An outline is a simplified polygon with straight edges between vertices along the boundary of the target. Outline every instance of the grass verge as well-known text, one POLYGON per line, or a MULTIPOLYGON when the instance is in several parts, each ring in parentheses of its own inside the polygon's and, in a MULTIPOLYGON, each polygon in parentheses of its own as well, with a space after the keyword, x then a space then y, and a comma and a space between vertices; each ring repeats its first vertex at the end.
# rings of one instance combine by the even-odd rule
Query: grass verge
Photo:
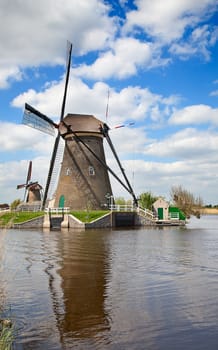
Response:
POLYGON ((99 211, 95 210, 96 211, 71 211, 70 214, 71 214, 81 221, 85 223, 89 223, 109 213, 109 211, 104 210, 99 211))
MULTIPOLYGON (((44 212, 8 212, 10 213, 5 213, 0 215, 0 226, 3 227, 9 227, 14 224, 17 224, 22 223, 27 221, 44 215, 44 212)), ((99 218, 108 213, 110 212, 106 210, 101 210, 97 211, 97 210, 93 211, 89 210, 91 211, 73 211, 69 213, 71 214, 81 221, 85 223, 88 223, 99 218)))
POLYGON ((44 212, 11 212, 7 213, 1 214, 0 219, 0 225, 2 226, 6 226, 10 224, 17 223, 21 223, 35 218, 40 216, 44 215, 44 212))

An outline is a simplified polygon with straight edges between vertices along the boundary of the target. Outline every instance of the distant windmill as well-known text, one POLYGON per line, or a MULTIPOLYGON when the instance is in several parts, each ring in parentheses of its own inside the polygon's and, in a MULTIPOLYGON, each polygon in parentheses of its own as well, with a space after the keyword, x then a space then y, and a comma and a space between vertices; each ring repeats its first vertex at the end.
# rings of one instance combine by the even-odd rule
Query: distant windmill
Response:
POLYGON ((58 131, 53 149, 43 201, 43 208, 47 203, 47 198, 50 186, 53 181, 54 173, 58 174, 59 179, 56 187, 54 205, 56 207, 69 207, 72 209, 98 209, 103 208, 108 201, 108 199, 113 197, 108 173, 110 172, 119 182, 132 196, 135 205, 137 205, 137 200, 129 182, 122 167, 108 133, 109 127, 104 123, 92 115, 76 114, 69 114, 64 117, 67 89, 69 78, 71 60, 72 44, 69 44, 68 57, 64 95, 62 104, 60 121, 58 124, 26 103, 25 106, 23 123, 37 129, 49 134, 54 134, 55 129, 58 131), (117 161, 125 180, 125 184, 106 163, 103 142, 105 137, 117 161), (64 139, 64 147, 63 158, 57 161, 61 142, 64 139), (62 166, 59 171, 55 168, 57 163, 62 166))
POLYGON ((24 200, 25 202, 30 204, 35 202, 37 201, 41 201, 42 199, 42 187, 37 181, 33 182, 31 182, 32 168, 32 161, 30 161, 29 164, 27 174, 26 182, 23 184, 17 185, 17 189, 25 188, 24 200))

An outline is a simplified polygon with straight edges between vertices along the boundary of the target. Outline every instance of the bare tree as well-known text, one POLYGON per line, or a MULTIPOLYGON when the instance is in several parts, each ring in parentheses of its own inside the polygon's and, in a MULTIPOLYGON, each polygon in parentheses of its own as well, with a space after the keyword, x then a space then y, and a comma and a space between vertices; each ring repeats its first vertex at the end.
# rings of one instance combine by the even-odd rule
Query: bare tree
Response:
POLYGON ((193 215, 199 218, 201 214, 203 206, 203 201, 201 197, 196 197, 191 193, 180 186, 174 186, 171 188, 171 192, 170 194, 173 202, 175 206, 176 206, 181 210, 183 211, 186 216, 187 217, 191 217, 189 216, 193 215))

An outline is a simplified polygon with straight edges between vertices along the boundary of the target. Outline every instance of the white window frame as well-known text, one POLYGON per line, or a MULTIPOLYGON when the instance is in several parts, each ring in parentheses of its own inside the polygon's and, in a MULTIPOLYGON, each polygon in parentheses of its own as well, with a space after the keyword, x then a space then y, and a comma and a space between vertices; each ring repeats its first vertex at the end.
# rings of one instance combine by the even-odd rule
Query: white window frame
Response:
POLYGON ((93 166, 89 166, 89 176, 94 176, 95 174, 95 170, 93 166))

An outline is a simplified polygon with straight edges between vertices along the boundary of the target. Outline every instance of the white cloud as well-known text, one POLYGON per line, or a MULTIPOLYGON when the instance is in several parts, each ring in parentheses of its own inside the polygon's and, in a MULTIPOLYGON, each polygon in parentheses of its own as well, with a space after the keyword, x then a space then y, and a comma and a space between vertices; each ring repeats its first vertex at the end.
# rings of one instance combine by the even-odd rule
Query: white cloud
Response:
POLYGON ((12 106, 17 107, 24 108, 25 102, 30 103, 34 107, 50 117, 55 117, 56 120, 60 114, 62 101, 64 88, 64 82, 62 81, 59 83, 55 83, 48 86, 43 90, 39 92, 33 89, 29 89, 29 90, 15 97, 11 103, 12 106))
POLYGON ((201 131, 191 128, 180 131, 174 134, 164 138, 163 140, 154 142, 145 148, 144 153, 147 155, 153 156, 158 158, 183 159, 191 160, 191 158, 194 162, 197 160, 201 163, 207 159, 207 162, 217 160, 218 138, 218 134, 207 131, 201 131))
POLYGON ((0 86, 4 87, 7 83, 8 77, 15 77, 21 68, 46 64, 50 65, 59 64, 63 64, 65 60, 63 53, 65 53, 66 40, 70 40, 73 44, 74 53, 84 54, 90 51, 100 49, 104 49, 112 39, 114 35, 115 27, 112 18, 108 16, 108 12, 109 8, 100 0, 81 1, 73 0, 65 0, 63 5, 63 1, 57 0, 55 2, 42 0, 34 1, 14 0, 12 5, 6 0, 1 0, 0 13, 1 30, 0 34, 1 48, 0 61, 1 79, 0 86))
POLYGON ((9 87, 9 83, 11 80, 18 81, 22 79, 22 74, 18 67, 13 66, 9 66, 1 67, 0 65, 0 89, 4 89, 9 87))
MULTIPOLYGON (((66 104, 65 115, 68 113, 75 113, 94 114, 104 118, 106 106, 106 99, 108 88, 107 84, 97 83, 91 88, 79 79, 72 78, 69 82, 68 92, 66 104)), ((58 82, 57 81, 45 86, 44 90, 38 92, 38 91, 31 89, 15 97, 11 103, 12 106, 23 109, 25 102, 30 104, 48 117, 58 119, 60 115, 64 88, 64 79, 58 82)))
POLYGON ((210 95, 211 96, 218 96, 218 90, 215 90, 211 92, 210 95))
POLYGON ((147 43, 143 43, 138 40, 133 38, 121 38, 114 42, 110 50, 103 53, 100 56, 93 64, 89 65, 82 65, 74 70, 74 74, 78 76, 82 76, 86 78, 97 79, 106 79, 112 77, 121 78, 125 78, 132 75, 136 74, 138 67, 149 65, 152 59, 152 49, 151 45, 147 43))
MULTIPOLYGON (((218 41, 218 30, 217 26, 210 24, 205 24, 201 25, 201 23, 213 15, 216 9, 216 2, 213 0, 206 0, 192 1, 186 0, 180 1, 168 0, 164 1, 156 0, 151 1, 147 0, 136 0, 137 9, 129 12, 127 15, 127 20, 123 28, 123 33, 139 32, 143 31, 146 35, 146 39, 153 43, 153 56, 155 51, 161 58, 161 51, 168 46, 169 48, 169 53, 179 56, 182 60, 194 55, 202 56, 206 61, 210 61, 210 49, 218 41)), ((165 63, 160 60, 160 65, 165 63)))
POLYGON ((152 1, 148 0, 136 0, 135 2, 137 9, 129 12, 127 15, 127 22, 125 28, 127 31, 131 31, 135 27, 141 27, 146 33, 162 42, 168 43, 180 39, 183 35, 186 28, 195 26, 198 21, 207 13, 216 5, 213 0, 205 0, 193 1, 185 0, 181 1, 167 0, 163 1, 155 0, 152 1))
MULTIPOLYGON (((124 122, 150 120, 150 123, 156 124, 160 123, 171 114, 172 109, 178 101, 177 97, 172 95, 167 98, 153 93, 146 88, 142 88, 137 86, 129 86, 118 91, 109 88, 107 84, 99 82, 90 87, 81 80, 73 77, 69 83, 68 93, 65 114, 70 113, 92 114, 102 120, 105 120, 108 91, 109 89, 108 122, 109 126, 111 127, 124 122)), ((43 91, 38 92, 35 90, 31 89, 15 97, 11 104, 15 107, 19 107, 23 109, 25 102, 30 104, 41 112, 57 121, 59 117, 61 108, 64 85, 64 81, 62 80, 59 82, 55 82, 45 87, 43 91)))
POLYGON ((17 190, 16 187, 19 184, 24 183, 26 179, 29 160, 33 162, 32 180, 37 181, 44 187, 46 181, 51 154, 54 143, 54 138, 24 125, 20 124, 19 125, 7 122, 0 122, 0 129, 6 131, 1 134, 0 143, 0 152, 1 156, 0 169, 0 203, 4 202, 11 203, 14 199, 19 198, 22 200, 24 195, 24 190, 17 190), (15 158, 19 158, 22 160, 12 161, 9 160, 15 158))
POLYGON ((121 158, 121 160, 123 156, 125 158, 128 153, 128 158, 131 158, 134 154, 138 154, 142 152, 144 145, 150 142, 143 128, 137 128, 133 126, 132 128, 127 126, 123 128, 111 130, 110 132, 110 136, 116 150, 121 158))
POLYGON ((162 103, 164 104, 162 97, 158 95, 154 94, 147 89, 145 89, 135 86, 136 87, 130 86, 125 88, 118 92, 112 90, 111 95, 110 101, 109 108, 110 115, 115 119, 114 122, 119 123, 121 121, 125 121, 130 119, 132 120, 139 121, 149 117, 149 111, 155 106, 162 103))
POLYGON ((186 0, 178 2, 173 0, 159 1, 140 0, 136 1, 137 10, 127 12, 127 18, 120 36, 120 25, 116 18, 109 15, 110 4, 106 5, 102 0, 79 1, 73 0, 66 0, 63 5, 61 0, 53 2, 40 0, 36 2, 31 0, 27 3, 23 0, 14 0, 12 7, 7 0, 1 0, 0 12, 1 29, 0 38, 1 42, 0 67, 1 76, 0 81, 0 89, 8 86, 10 79, 21 79, 24 68, 38 66, 63 64, 65 60, 64 54, 67 38, 73 43, 73 55, 81 55, 100 49, 100 55, 92 64, 82 65, 75 70, 75 74, 93 79, 107 79, 111 77, 124 78, 135 74, 140 69, 148 69, 159 66, 165 66, 171 61, 166 56, 162 57, 162 46, 168 43, 173 43, 169 51, 183 58, 190 55, 200 53, 208 60, 210 56, 209 48, 217 41, 217 30, 209 28, 207 25, 196 27, 205 14, 208 15, 215 5, 213 0, 201 0, 193 2, 186 0), (145 31, 146 41, 134 38, 135 34, 134 27, 140 27, 145 31), (180 40, 188 27, 193 29, 186 44, 180 40))
POLYGON ((210 30, 208 25, 203 25, 205 26, 198 27, 194 29, 190 36, 184 41, 182 40, 176 43, 175 44, 174 42, 170 48, 170 52, 174 54, 181 56, 179 57, 185 59, 192 55, 202 55, 207 62, 210 58, 210 47, 213 46, 218 39, 218 33, 217 28, 214 30, 210 30))
MULTIPOLYGON (((163 196, 168 200, 170 200, 170 193, 172 186, 177 186, 181 185, 196 196, 201 196, 205 202, 205 204, 214 203, 218 203, 214 197, 214 188, 216 188, 217 182, 217 178, 218 166, 217 162, 211 162, 204 158, 203 162, 199 162, 199 159, 186 159, 182 161, 163 162, 161 161, 148 161, 140 159, 135 159, 124 161, 122 161, 122 164, 134 190, 134 191, 137 196, 143 192, 149 191, 158 196, 163 196)), ((131 198, 131 196, 124 190, 121 187, 116 181, 112 179, 113 189, 116 196, 122 196, 126 198, 131 198)))
POLYGON ((7 152, 17 152, 23 150, 28 151, 32 151, 39 154, 48 154, 54 141, 52 137, 47 136, 47 135, 36 130, 21 124, 17 124, 6 122, 0 122, 0 129, 6 131, 1 133, 0 144, 0 153, 7 152))
POLYGON ((196 105, 188 106, 180 110, 176 110, 173 114, 169 120, 169 124, 182 125, 201 124, 210 123, 214 125, 218 125, 218 110, 217 108, 213 108, 207 105, 199 104, 201 105, 196 105))

